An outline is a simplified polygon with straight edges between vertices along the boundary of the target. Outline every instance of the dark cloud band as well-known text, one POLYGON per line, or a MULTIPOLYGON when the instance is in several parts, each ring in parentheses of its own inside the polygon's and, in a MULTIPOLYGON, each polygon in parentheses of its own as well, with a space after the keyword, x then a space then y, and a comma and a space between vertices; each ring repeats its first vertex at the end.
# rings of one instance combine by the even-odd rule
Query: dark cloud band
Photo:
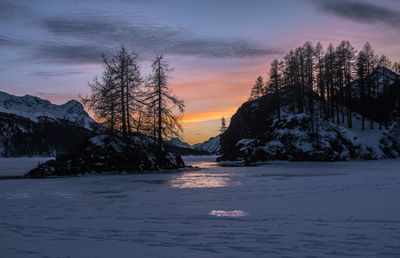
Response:
POLYGON ((336 1, 329 1, 325 0, 321 1, 315 1, 314 2, 318 8, 326 12, 354 21, 365 23, 380 23, 388 25, 395 27, 400 28, 400 12, 395 10, 389 9, 385 7, 363 2, 355 1, 342 0, 336 1))
POLYGON ((163 26, 157 25, 137 19, 129 22, 123 20, 108 17, 90 16, 80 16, 78 17, 56 18, 45 19, 40 23, 52 34, 60 38, 68 38, 72 40, 82 42, 86 46, 63 46, 49 45, 41 47, 38 52, 38 55, 45 55, 59 59, 64 59, 78 62, 99 60, 102 52, 110 53, 110 48, 117 47, 123 44, 133 49, 142 55, 148 56, 160 53, 178 55, 186 55, 215 58, 238 57, 236 58, 263 56, 281 53, 276 49, 263 48, 249 41, 237 39, 225 39, 201 37, 197 36, 182 28, 163 26))

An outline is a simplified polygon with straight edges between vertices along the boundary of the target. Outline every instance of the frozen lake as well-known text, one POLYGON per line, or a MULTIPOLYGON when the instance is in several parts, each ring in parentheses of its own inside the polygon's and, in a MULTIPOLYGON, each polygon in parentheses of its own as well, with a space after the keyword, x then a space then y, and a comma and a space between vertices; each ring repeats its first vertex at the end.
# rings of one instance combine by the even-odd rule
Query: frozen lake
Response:
MULTIPOLYGON (((0 180, 0 257, 207 257, 400 257, 400 160, 324 163, 272 163, 257 167, 218 167, 212 160, 216 157, 186 157, 186 163, 197 165, 201 169, 189 169, 178 172, 156 173, 136 175, 97 175, 74 178, 0 180)), ((0 160, 0 171, 6 171, 1 168, 5 163, 0 160)))
POLYGON ((43 163, 48 160, 50 159, 54 159, 55 158, 49 157, 48 158, 42 157, 35 157, 29 158, 31 157, 21 158, 1 158, 0 156, 0 176, 21 176, 25 174, 30 170, 38 166, 38 164, 43 163))

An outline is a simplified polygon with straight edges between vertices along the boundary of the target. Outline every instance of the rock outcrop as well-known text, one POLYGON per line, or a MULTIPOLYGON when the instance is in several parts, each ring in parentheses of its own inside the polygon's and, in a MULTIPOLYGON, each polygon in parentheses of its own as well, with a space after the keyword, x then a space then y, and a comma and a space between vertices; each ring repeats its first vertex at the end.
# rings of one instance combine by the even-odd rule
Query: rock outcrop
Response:
POLYGON ((26 176, 31 177, 66 176, 72 176, 90 173, 121 172, 138 172, 151 170, 168 169, 177 169, 185 166, 181 157, 166 151, 160 154, 158 154, 156 141, 148 136, 140 135, 131 137, 130 144, 124 143, 120 137, 109 135, 98 135, 90 138, 74 152, 67 155, 58 155, 56 160, 51 160, 30 171, 26 176))
MULTIPOLYGON (((295 88, 291 87, 281 89, 281 116, 280 121, 277 116, 275 101, 275 95, 269 94, 259 98, 245 102, 232 117, 230 125, 224 134, 219 137, 222 147, 222 156, 217 160, 241 160, 245 162, 250 162, 272 160, 311 161, 339 161, 359 159, 360 160, 394 158, 400 157, 399 140, 399 123, 392 119, 387 130, 383 125, 380 130, 377 121, 373 129, 367 128, 361 131, 361 115, 354 111, 352 116, 353 128, 348 128, 341 120, 339 124, 314 116, 314 120, 309 113, 294 112, 289 100, 295 88)), ((315 111, 319 102, 318 96, 314 95, 316 104, 315 111)), ((397 110, 389 112, 395 114, 397 110)))

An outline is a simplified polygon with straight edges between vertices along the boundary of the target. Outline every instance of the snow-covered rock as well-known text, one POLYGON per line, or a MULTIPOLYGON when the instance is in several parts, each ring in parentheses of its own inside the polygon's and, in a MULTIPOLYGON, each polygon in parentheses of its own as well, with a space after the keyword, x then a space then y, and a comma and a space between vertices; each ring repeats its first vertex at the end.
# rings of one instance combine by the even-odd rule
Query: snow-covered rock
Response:
POLYGON ((193 148, 197 150, 201 150, 206 151, 213 154, 219 154, 221 150, 220 139, 220 135, 213 137, 202 143, 200 143, 193 145, 193 148))
POLYGON ((14 114, 23 117, 27 118, 34 122, 38 122, 44 119, 49 120, 66 120, 76 124, 87 129, 92 130, 97 124, 88 114, 84 109, 81 103, 75 100, 68 101, 67 103, 60 105, 52 104, 51 102, 30 95, 20 96, 16 96, 0 91, 0 113, 14 114))
POLYGON ((26 176, 30 177, 63 176, 71 176, 89 173, 120 172, 139 172, 148 170, 173 169, 185 167, 181 157, 166 151, 158 155, 158 145, 156 141, 150 137, 143 135, 132 136, 131 144, 124 143, 121 138, 117 136, 107 135, 98 135, 88 139, 85 143, 75 150, 72 154, 64 155, 57 155, 56 160, 52 160, 40 165, 36 168, 30 171, 26 176))
POLYGON ((298 114, 282 113, 280 121, 274 119, 264 136, 251 139, 246 138, 239 140, 236 144, 236 159, 247 161, 282 160, 304 160, 327 161, 340 161, 358 159, 377 159, 399 157, 399 154, 392 148, 388 148, 387 145, 394 145, 393 141, 385 140, 387 131, 376 128, 372 130, 361 131, 361 123, 355 116, 352 129, 326 121, 318 121, 318 130, 312 134, 310 115, 302 113, 298 114), (387 144, 385 148, 382 144, 387 144))

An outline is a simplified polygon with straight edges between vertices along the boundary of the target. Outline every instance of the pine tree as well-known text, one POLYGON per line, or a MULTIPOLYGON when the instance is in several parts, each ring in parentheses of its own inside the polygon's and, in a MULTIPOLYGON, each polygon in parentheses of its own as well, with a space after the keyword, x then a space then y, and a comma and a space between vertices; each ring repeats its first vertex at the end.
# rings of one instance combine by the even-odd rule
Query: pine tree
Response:
POLYGON ((251 91, 250 99, 256 99, 264 95, 264 84, 263 79, 260 75, 256 80, 254 85, 251 91))
POLYGON ((280 116, 280 98, 279 93, 281 85, 281 66, 282 64, 276 59, 272 61, 270 71, 270 78, 272 89, 273 94, 275 95, 276 107, 278 117, 278 121, 280 121, 281 117, 280 116))
POLYGON ((383 128, 382 127, 382 123, 384 120, 386 128, 387 128, 387 116, 385 117, 383 113, 384 108, 386 107, 386 102, 385 104, 384 98, 387 94, 387 92, 389 84, 389 78, 386 77, 384 68, 390 69, 392 65, 390 60, 389 59, 386 55, 381 55, 378 60, 376 65, 382 69, 378 70, 380 71, 380 80, 382 84, 383 85, 378 85, 378 87, 381 86, 382 88, 378 90, 378 100, 379 120, 379 129, 383 128))
POLYGON ((324 59, 325 65, 325 75, 327 90, 327 101, 328 107, 327 111, 327 116, 334 121, 334 103, 333 99, 335 94, 334 91, 334 67, 335 55, 334 48, 332 44, 329 44, 329 45, 326 51, 324 59))
POLYGON ((227 130, 226 121, 224 117, 221 118, 221 123, 220 132, 221 134, 225 132, 227 130))
POLYGON ((183 129, 180 122, 181 116, 173 114, 173 109, 176 108, 180 114, 184 112, 184 102, 174 95, 171 95, 171 91, 168 86, 168 81, 169 77, 168 75, 172 70, 167 62, 162 55, 157 57, 153 60, 152 67, 152 73, 148 80, 148 90, 147 100, 149 100, 149 109, 155 111, 154 118, 155 122, 154 127, 157 134, 159 153, 162 152, 163 139, 168 139, 174 136, 179 137, 183 129))
POLYGON ((359 94, 361 107, 362 119, 362 130, 365 130, 365 115, 366 109, 365 105, 366 101, 365 102, 366 94, 366 89, 365 91, 366 85, 366 78, 368 75, 367 67, 368 59, 367 54, 364 50, 360 51, 357 57, 357 71, 359 87, 359 94))
MULTIPOLYGON (((371 96, 373 89, 373 85, 371 80, 371 76, 370 76, 374 69, 376 65, 376 58, 374 52, 374 51, 369 43, 370 42, 366 42, 364 46, 362 51, 364 56, 364 61, 366 76, 366 93, 368 100, 371 100, 371 96)), ((367 113, 371 114, 372 112, 371 107, 364 107, 365 112, 366 111, 370 111, 367 113)), ((373 129, 373 121, 371 116, 370 121, 370 129, 373 129)))
POLYGON ((135 97, 135 93, 138 89, 142 81, 140 74, 139 68, 136 62, 137 55, 134 53, 128 54, 122 45, 119 53, 108 59, 103 55, 103 60, 106 67, 107 73, 109 73, 114 89, 115 95, 119 95, 117 110, 120 119, 117 124, 121 125, 123 138, 126 142, 128 139, 127 135, 131 132, 131 122, 132 116, 131 112, 135 107, 135 101, 140 101, 135 97))
POLYGON ((108 60, 103 54, 103 60, 105 67, 101 80, 96 78, 88 85, 91 89, 91 96, 82 99, 83 103, 93 110, 96 118, 111 130, 121 129, 124 141, 128 140, 127 136, 131 129, 132 112, 135 108, 136 102, 139 101, 137 97, 137 91, 142 81, 140 74, 139 68, 136 62, 137 55, 134 53, 128 54, 123 46, 122 46, 119 52, 108 60))

